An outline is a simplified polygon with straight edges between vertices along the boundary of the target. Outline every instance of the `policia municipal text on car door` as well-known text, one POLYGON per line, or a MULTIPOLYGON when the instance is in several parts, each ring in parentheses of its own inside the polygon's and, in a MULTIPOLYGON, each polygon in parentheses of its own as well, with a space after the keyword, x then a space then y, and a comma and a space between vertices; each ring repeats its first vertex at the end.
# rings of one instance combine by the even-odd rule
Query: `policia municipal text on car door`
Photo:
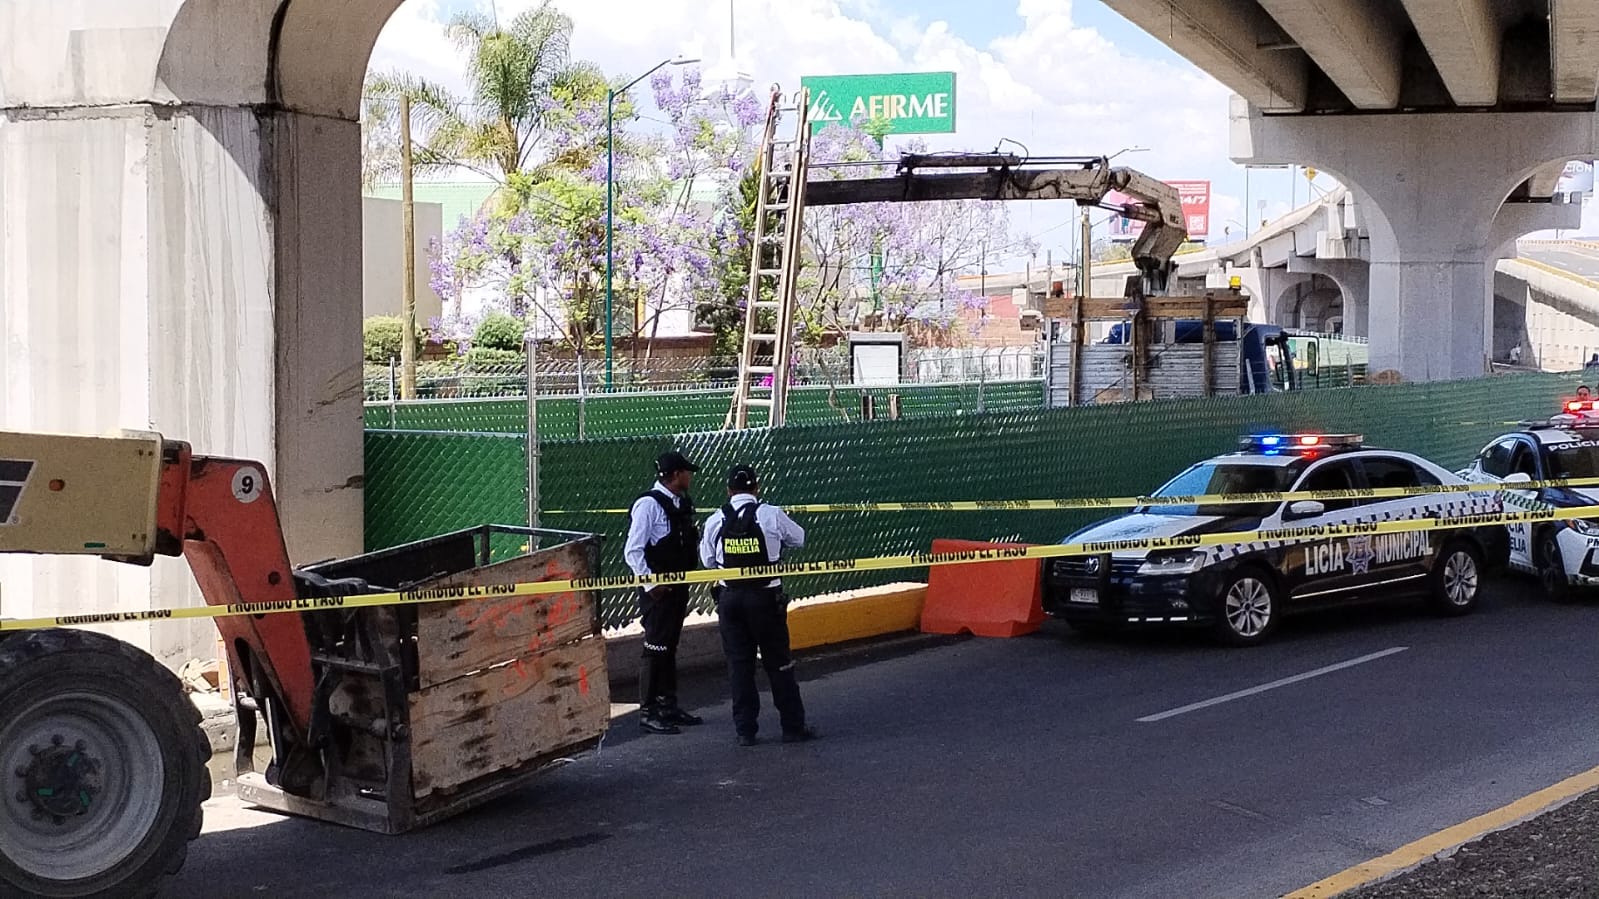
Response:
MULTIPOLYGON (((1475 608, 1487 552, 1479 529, 1455 529, 1339 537, 1304 541, 1266 541, 1178 550, 1135 549, 1044 561, 1044 609, 1079 628, 1099 630, 1152 625, 1208 626, 1225 642, 1247 646, 1265 640, 1285 614, 1338 604, 1406 596, 1426 595, 1438 611, 1455 616, 1475 608)), ((1355 435, 1258 435, 1242 439, 1242 449, 1194 465, 1157 490, 1154 497, 1356 490, 1371 487, 1423 487, 1463 483, 1461 478, 1428 461, 1408 453, 1364 448, 1355 435)), ((1200 505, 1147 505, 1072 534, 1063 543, 1095 542, 1475 514, 1498 510, 1492 496, 1456 493, 1385 499, 1336 498, 1323 501, 1243 501, 1200 505)))

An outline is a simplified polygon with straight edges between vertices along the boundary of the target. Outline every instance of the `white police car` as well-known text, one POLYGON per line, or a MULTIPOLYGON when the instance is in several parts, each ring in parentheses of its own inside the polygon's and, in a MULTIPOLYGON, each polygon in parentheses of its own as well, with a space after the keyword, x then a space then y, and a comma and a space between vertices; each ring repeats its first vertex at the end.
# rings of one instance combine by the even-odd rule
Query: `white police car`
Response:
MULTIPOLYGON (((1265 640, 1285 614, 1348 603, 1405 596, 1427 596, 1438 611, 1453 615, 1468 613, 1477 605, 1484 562, 1494 561, 1492 539, 1502 528, 1468 528, 1168 550, 1135 549, 1044 561, 1044 611, 1086 631, 1150 625, 1209 626, 1226 642, 1245 646, 1265 640)), ((1155 497, 1355 490, 1384 487, 1421 487, 1463 483, 1462 477, 1409 453, 1364 448, 1358 435, 1272 434, 1242 438, 1240 450, 1193 465, 1156 491, 1155 497)), ((1451 493, 1399 498, 1349 498, 1291 502, 1251 500, 1207 505, 1147 505, 1073 533, 1062 543, 1097 542, 1497 512, 1500 506, 1492 494, 1451 493)))
MULTIPOLYGON (((1510 483, 1570 479, 1599 478, 1599 411, 1590 400, 1566 403, 1564 413, 1542 422, 1526 423, 1521 430, 1496 437, 1460 474, 1469 481, 1510 483)), ((1558 599, 1571 598, 1574 588, 1599 587, 1599 521, 1574 520, 1507 525, 1509 567, 1536 575, 1550 595, 1558 599)), ((1535 489, 1506 488, 1497 494, 1507 511, 1599 505, 1599 486, 1564 486, 1535 489)))

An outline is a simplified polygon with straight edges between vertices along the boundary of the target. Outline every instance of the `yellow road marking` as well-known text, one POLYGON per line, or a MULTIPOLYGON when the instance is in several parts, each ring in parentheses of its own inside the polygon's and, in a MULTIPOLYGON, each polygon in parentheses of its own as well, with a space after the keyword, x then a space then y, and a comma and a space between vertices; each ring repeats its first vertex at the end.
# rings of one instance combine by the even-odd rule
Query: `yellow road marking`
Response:
POLYGON ((1530 258, 1519 257, 1509 261, 1525 264, 1529 266, 1583 285, 1591 289, 1599 290, 1599 283, 1583 276, 1530 258))
POLYGON ((1460 846, 1492 832, 1521 822, 1566 801, 1599 787, 1599 766, 1521 798, 1499 808, 1419 839, 1387 854, 1354 866, 1308 886, 1284 895, 1281 899, 1326 899, 1371 883, 1414 867, 1440 853, 1460 846))

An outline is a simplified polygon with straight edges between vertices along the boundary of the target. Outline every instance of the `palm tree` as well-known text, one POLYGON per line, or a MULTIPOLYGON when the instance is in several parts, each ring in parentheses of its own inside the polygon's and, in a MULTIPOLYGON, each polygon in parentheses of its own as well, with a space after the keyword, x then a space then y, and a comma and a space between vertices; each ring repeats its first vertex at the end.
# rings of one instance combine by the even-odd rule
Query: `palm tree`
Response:
POLYGON ((468 97, 458 97, 443 86, 405 73, 371 73, 367 79, 365 119, 372 124, 368 146, 375 158, 368 163, 367 178, 389 177, 398 167, 397 154, 378 135, 395 117, 396 100, 410 97, 414 124, 422 135, 413 153, 417 171, 469 168, 504 185, 511 177, 537 166, 586 164, 590 159, 539 159, 539 154, 552 131, 574 107, 603 100, 608 86, 602 72, 591 63, 570 60, 571 18, 554 7, 552 0, 546 0, 538 7, 520 14, 505 29, 480 12, 459 13, 448 25, 448 34, 467 55, 468 97))

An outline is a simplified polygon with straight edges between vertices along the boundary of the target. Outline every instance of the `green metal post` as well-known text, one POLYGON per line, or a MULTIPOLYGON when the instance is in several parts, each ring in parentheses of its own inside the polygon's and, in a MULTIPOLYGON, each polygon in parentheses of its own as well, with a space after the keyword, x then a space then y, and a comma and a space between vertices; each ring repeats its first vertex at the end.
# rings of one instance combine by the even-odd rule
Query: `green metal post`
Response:
POLYGON ((614 151, 613 128, 614 102, 616 91, 608 89, 606 122, 607 126, 606 146, 607 154, 606 187, 606 250, 604 314, 605 322, 604 350, 605 358, 605 390, 611 392, 613 381, 613 217, 614 193, 614 151))

